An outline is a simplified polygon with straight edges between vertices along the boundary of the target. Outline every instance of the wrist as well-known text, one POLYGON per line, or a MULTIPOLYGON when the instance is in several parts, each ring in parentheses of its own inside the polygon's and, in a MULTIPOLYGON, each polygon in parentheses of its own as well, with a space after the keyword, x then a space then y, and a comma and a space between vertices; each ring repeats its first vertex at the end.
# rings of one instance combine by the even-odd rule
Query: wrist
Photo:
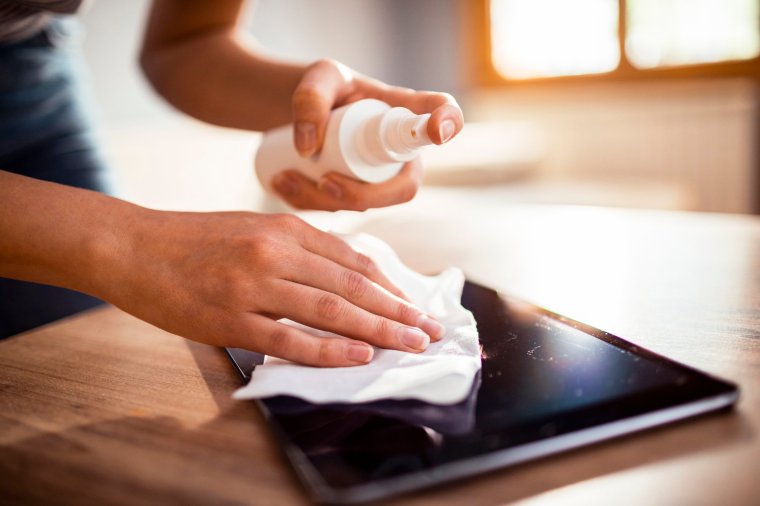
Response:
POLYGON ((116 292, 128 279, 133 257, 140 239, 144 235, 142 231, 150 213, 156 212, 125 201, 103 196, 106 201, 102 208, 101 219, 96 222, 83 241, 80 259, 75 263, 80 266, 79 273, 72 273, 76 278, 76 289, 90 294, 107 301, 111 303, 116 292))

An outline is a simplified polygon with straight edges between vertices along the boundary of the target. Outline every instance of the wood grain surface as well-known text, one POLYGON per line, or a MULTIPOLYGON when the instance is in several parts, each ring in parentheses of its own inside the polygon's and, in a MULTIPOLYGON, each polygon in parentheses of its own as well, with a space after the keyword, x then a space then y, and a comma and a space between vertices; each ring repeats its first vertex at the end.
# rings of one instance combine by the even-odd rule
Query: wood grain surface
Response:
MULTIPOLYGON (((305 215, 310 221, 373 233, 390 242, 410 266, 429 273, 449 265, 460 265, 474 280, 527 299, 630 340, 692 366, 737 382, 743 392, 736 411, 712 415, 386 501, 380 504, 434 505, 561 504, 760 504, 760 278, 760 217, 633 211, 575 207, 507 207, 487 191, 471 195, 441 192, 399 209, 354 216, 305 215)), ((229 398, 240 382, 222 351, 165 333, 109 306, 0 342, 0 504, 310 504, 254 405, 229 398)))

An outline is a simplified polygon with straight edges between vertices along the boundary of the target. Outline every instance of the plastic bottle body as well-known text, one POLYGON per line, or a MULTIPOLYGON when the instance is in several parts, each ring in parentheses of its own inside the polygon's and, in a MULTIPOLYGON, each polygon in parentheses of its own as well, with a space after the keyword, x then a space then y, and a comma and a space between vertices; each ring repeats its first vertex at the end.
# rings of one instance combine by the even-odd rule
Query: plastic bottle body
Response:
POLYGON ((263 186, 271 192, 271 179, 282 170, 296 169, 309 178, 316 181, 325 173, 332 171, 366 182, 377 183, 390 179, 400 171, 405 162, 414 158, 419 147, 431 143, 426 132, 427 115, 417 116, 404 109, 391 107, 379 100, 365 99, 333 110, 327 125, 321 152, 309 158, 302 158, 295 149, 294 142, 293 125, 288 125, 271 130, 265 133, 255 158, 256 173, 263 186))

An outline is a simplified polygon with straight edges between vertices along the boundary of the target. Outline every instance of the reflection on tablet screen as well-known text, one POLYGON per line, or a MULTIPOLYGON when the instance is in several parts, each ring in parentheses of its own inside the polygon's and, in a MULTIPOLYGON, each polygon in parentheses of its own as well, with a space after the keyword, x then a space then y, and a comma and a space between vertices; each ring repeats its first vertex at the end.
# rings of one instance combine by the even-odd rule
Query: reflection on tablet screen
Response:
POLYGON ((477 322, 483 351, 483 368, 468 398, 454 406, 438 406, 411 400, 383 401, 365 404, 339 405, 314 405, 294 398, 280 397, 265 399, 262 404, 270 411, 292 459, 305 458, 310 464, 311 480, 335 488, 362 485, 435 469, 443 465, 474 458, 490 453, 690 402, 728 391, 735 391, 735 387, 668 360, 606 333, 468 282, 463 293, 463 305, 472 311, 477 322))

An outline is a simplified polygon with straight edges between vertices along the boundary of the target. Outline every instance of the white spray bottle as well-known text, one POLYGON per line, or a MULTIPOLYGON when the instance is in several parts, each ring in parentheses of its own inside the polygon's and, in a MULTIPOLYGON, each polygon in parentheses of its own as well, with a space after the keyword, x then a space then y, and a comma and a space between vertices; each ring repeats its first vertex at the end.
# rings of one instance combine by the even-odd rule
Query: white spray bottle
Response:
POLYGON ((333 110, 327 124, 322 148, 320 152, 308 158, 301 157, 295 149, 294 143, 293 124, 273 129, 265 133, 255 158, 255 167, 259 180, 268 191, 272 192, 271 179, 279 172, 290 169, 298 170, 307 177, 316 181, 326 172, 334 171, 359 180, 376 183, 390 179, 400 171, 404 163, 417 157, 420 148, 433 143, 426 132, 430 114, 416 115, 407 109, 399 107, 392 108, 384 102, 373 99, 364 99, 333 110))

